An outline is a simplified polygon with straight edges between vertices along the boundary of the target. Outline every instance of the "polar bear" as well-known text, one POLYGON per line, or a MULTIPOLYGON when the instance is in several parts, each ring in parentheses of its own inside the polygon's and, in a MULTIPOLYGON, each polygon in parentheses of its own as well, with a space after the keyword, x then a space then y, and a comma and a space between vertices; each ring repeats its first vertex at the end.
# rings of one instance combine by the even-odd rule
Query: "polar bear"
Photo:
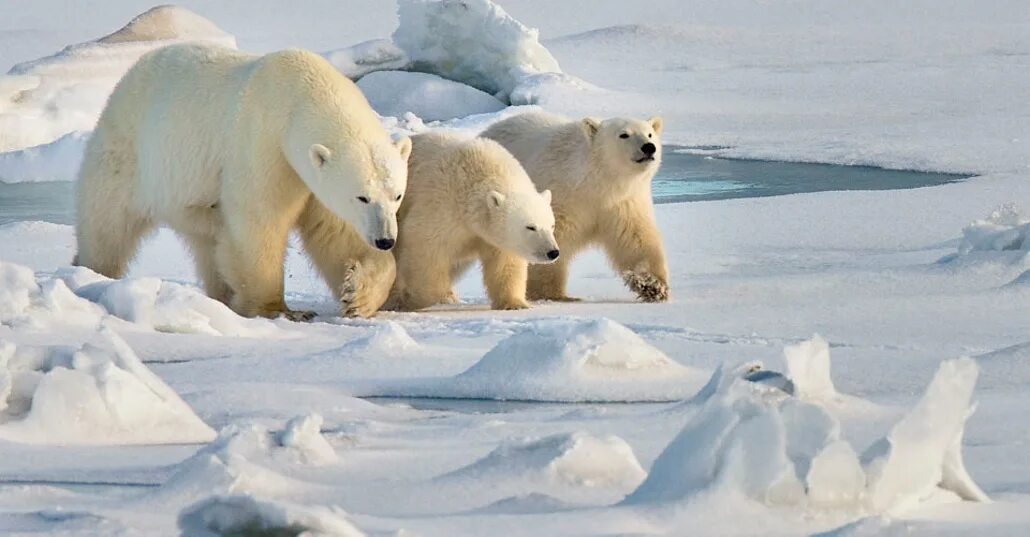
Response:
POLYGON ((601 245, 626 284, 644 302, 663 302, 669 299, 668 271, 661 236, 655 222, 651 194, 651 181, 660 164, 662 151, 660 139, 663 121, 657 117, 644 121, 620 118, 601 120, 590 118, 573 121, 542 112, 530 112, 497 122, 482 133, 483 137, 498 141, 520 161, 538 188, 550 189, 553 193, 552 207, 557 221, 556 234, 562 255, 555 264, 530 267, 527 294, 530 299, 571 300, 566 291, 570 261, 585 248, 594 244, 601 245))
POLYGON ((209 45, 172 45, 144 55, 116 86, 87 145, 77 189, 77 254, 74 262, 116 279, 124 274, 141 238, 158 223, 172 227, 188 244, 207 293, 245 316, 311 318, 310 312, 291 312, 284 302, 283 264, 288 233, 296 227, 310 257, 340 301, 344 314, 366 316, 376 311, 389 293, 396 268, 390 251, 397 237, 396 214, 406 187, 410 139, 393 142, 357 87, 317 54, 292 49, 258 57, 209 45))
POLYGON ((386 307, 394 310, 412 311, 450 300, 452 282, 477 259, 482 263, 485 286, 493 309, 527 309, 526 294, 527 262, 552 263, 560 254, 554 234, 554 217, 550 207, 551 195, 549 191, 538 192, 518 161, 496 142, 441 133, 413 135, 409 169, 409 187, 400 211, 400 233, 394 253, 397 263, 397 277, 386 307))

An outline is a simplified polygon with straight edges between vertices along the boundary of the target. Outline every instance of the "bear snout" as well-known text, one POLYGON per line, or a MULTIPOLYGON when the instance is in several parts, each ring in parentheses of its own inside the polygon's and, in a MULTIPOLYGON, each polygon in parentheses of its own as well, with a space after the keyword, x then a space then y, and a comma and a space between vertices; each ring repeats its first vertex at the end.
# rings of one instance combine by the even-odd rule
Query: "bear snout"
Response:
POLYGON ((644 155, 648 156, 652 156, 657 152, 657 147, 652 143, 648 142, 641 146, 641 151, 644 155))
POLYGON ((553 249, 553 250, 548 251, 546 255, 547 259, 551 260, 555 260, 559 257, 560 253, 561 252, 557 249, 553 249))
POLYGON ((374 243, 375 247, 381 250, 386 251, 390 250, 395 244, 395 240, 388 238, 375 239, 374 243))

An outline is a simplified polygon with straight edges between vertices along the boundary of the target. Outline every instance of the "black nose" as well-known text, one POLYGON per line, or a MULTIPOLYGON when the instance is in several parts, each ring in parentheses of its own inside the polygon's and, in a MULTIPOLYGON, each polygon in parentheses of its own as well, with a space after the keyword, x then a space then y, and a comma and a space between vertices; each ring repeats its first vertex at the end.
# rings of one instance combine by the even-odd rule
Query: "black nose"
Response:
POLYGON ((377 248, 381 250, 386 251, 390 250, 395 244, 395 240, 386 238, 387 239, 376 239, 374 243, 377 248))
POLYGON ((655 145, 649 142, 641 146, 641 150, 645 155, 650 156, 655 154, 657 149, 655 145))
POLYGON ((560 254, 559 249, 555 249, 550 251, 546 254, 548 259, 550 260, 554 260, 558 258, 560 254))

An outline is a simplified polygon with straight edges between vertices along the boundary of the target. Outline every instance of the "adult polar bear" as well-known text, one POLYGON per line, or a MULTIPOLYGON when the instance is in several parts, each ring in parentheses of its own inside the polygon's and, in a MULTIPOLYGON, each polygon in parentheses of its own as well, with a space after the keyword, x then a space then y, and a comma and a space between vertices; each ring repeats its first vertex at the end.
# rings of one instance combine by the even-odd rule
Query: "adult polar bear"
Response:
POLYGON ((644 121, 616 118, 601 121, 591 118, 575 121, 540 112, 531 112, 496 122, 481 135, 499 142, 519 160, 538 188, 552 190, 552 206, 556 220, 556 235, 562 254, 555 264, 530 266, 527 293, 529 299, 571 300, 566 291, 570 261, 576 254, 592 244, 600 244, 628 287, 646 302, 661 302, 669 299, 668 271, 662 241, 654 219, 650 186, 661 160, 661 118, 644 121))
POLYGON ((144 55, 116 86, 86 148, 77 191, 78 214, 76 263, 113 278, 122 277, 143 235, 159 223, 169 225, 187 241, 208 294, 245 316, 307 318, 310 314, 287 310, 283 294, 283 264, 288 234, 296 226, 312 260, 342 304, 344 315, 372 315, 387 297, 395 275, 394 259, 388 251, 397 239, 396 213, 407 184, 406 160, 411 146, 407 137, 393 143, 359 89, 322 58, 306 51, 288 50, 259 57, 206 45, 174 45, 144 55))

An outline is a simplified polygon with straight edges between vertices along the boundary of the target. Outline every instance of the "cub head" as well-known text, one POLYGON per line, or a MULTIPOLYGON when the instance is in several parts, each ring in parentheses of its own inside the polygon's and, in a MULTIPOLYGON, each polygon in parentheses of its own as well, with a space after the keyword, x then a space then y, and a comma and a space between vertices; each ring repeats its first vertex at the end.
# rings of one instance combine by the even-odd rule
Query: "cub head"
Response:
POLYGON ((652 171, 658 167, 661 161, 662 147, 660 137, 662 129, 662 118, 654 117, 646 121, 624 118, 612 118, 601 121, 595 118, 583 118, 582 127, 593 146, 604 160, 607 166, 635 175, 646 171, 652 171))
POLYGON ((388 139, 375 143, 360 144, 350 143, 314 143, 307 148, 307 174, 300 174, 316 198, 337 216, 346 221, 371 246, 383 251, 390 250, 396 242, 398 230, 397 213, 407 186, 407 161, 411 151, 411 140, 405 137, 393 142, 388 139))
POLYGON ((524 192, 503 193, 491 190, 486 197, 487 211, 490 216, 486 231, 490 242, 499 248, 513 252, 531 263, 551 263, 558 259, 560 253, 554 234, 555 220, 551 206, 551 193, 548 189, 541 193, 532 190, 524 192))

